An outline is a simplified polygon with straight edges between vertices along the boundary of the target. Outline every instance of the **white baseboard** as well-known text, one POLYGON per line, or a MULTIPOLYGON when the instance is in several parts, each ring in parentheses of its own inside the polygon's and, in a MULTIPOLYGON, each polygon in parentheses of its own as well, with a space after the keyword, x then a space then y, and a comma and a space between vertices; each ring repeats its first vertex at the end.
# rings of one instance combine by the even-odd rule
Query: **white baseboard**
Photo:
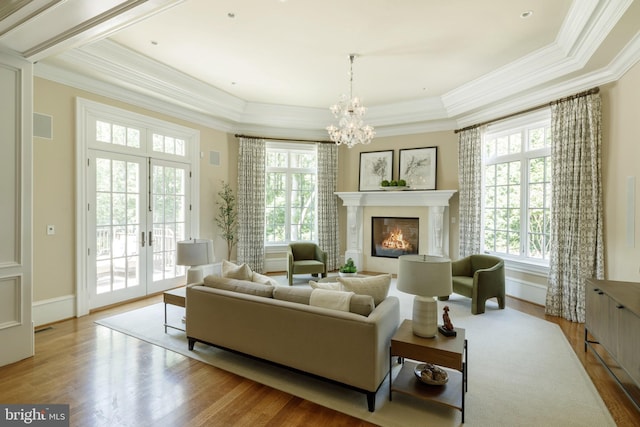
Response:
POLYGON ((275 272, 281 272, 287 270, 287 259, 285 255, 284 257, 274 258, 268 258, 264 260, 264 273, 275 272))
POLYGON ((75 295, 67 295, 65 296, 33 302, 32 309, 33 323, 35 327, 67 319, 76 317, 76 299, 75 295))
POLYGON ((545 306, 547 286, 535 283, 506 277, 506 294, 510 296, 536 304, 545 306))

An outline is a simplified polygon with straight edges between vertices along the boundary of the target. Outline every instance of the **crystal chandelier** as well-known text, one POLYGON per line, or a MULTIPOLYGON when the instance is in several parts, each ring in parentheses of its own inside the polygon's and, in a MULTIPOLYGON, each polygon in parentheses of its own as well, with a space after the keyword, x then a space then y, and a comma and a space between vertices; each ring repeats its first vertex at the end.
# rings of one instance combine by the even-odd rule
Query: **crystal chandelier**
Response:
POLYGON ((361 103, 358 97, 353 98, 353 62, 356 54, 349 54, 350 64, 350 90, 349 99, 344 93, 341 97, 339 102, 331 106, 330 110, 334 116, 338 121, 338 126, 331 125, 326 128, 328 132, 330 139, 338 145, 345 144, 350 148, 357 144, 369 144, 372 140, 375 134, 373 126, 363 124, 363 118, 366 112, 366 108, 361 103))

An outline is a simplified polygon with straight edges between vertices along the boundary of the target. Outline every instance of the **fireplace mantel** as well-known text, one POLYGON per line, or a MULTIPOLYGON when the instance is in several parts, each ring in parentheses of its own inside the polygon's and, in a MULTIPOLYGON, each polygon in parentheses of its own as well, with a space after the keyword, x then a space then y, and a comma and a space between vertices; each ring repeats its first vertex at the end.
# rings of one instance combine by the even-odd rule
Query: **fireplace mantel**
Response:
POLYGON ((336 192, 335 194, 342 199, 344 206, 441 206, 449 206, 449 200, 457 190, 433 190, 431 191, 380 191, 358 192, 336 192))
POLYGON ((450 199, 458 190, 432 190, 430 191, 382 191, 360 192, 336 192, 335 194, 343 201, 343 205, 347 208, 347 247, 344 259, 353 258, 357 265, 363 266, 363 250, 365 246, 363 228, 363 208, 368 206, 407 207, 424 207, 428 209, 428 236, 427 255, 448 256, 449 241, 448 224, 448 208, 450 199))

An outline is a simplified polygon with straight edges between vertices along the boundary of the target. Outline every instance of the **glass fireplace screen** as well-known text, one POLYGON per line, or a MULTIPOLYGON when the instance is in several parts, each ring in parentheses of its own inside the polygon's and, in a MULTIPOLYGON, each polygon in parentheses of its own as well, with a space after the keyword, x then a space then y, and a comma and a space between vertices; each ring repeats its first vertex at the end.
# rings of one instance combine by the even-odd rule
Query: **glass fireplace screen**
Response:
POLYGON ((402 255, 411 254, 418 254, 419 244, 419 218, 399 217, 372 217, 371 222, 372 229, 371 236, 371 255, 376 257, 397 258, 402 255))

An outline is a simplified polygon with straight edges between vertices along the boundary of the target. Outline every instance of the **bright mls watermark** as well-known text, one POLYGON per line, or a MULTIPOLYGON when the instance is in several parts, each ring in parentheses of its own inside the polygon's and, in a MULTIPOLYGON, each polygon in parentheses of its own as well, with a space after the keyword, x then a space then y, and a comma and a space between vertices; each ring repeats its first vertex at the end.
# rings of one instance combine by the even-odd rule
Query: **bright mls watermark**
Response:
POLYGON ((60 427, 70 427, 69 416, 69 404, 52 404, 48 405, 42 404, 0 404, 0 427, 19 426, 60 427))

